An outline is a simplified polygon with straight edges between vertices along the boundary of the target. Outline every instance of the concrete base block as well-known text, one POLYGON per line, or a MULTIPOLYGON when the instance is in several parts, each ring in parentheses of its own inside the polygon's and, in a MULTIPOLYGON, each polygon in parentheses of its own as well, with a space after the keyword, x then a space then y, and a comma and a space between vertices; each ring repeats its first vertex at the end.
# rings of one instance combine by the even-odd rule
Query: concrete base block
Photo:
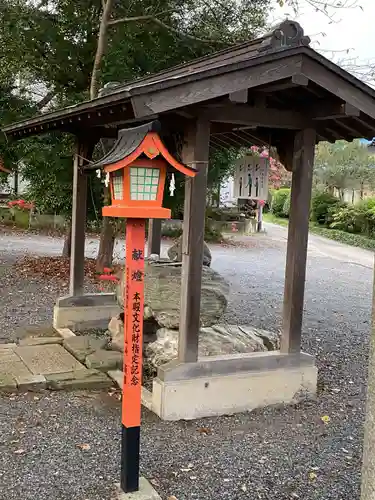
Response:
POLYGON ((55 329, 59 329, 72 328, 78 330, 82 330, 90 328, 107 328, 109 322, 112 317, 119 315, 121 311, 118 305, 114 294, 88 294, 83 296, 59 298, 54 308, 54 320, 53 325, 55 329))
POLYGON ((124 493, 121 489, 119 484, 116 484, 116 493, 113 500, 161 500, 161 498, 157 492, 156 492, 152 486, 144 477, 140 477, 139 486, 139 491, 131 493, 124 493))
POLYGON ((303 399, 311 399, 316 395, 317 381, 317 370, 313 357, 305 354, 288 355, 275 351, 273 352, 202 358, 196 363, 181 364, 176 361, 159 368, 158 377, 153 381, 152 409, 161 419, 174 421, 183 419, 187 420, 213 416, 225 415, 254 410, 256 408, 277 404, 284 404, 297 402, 303 399))

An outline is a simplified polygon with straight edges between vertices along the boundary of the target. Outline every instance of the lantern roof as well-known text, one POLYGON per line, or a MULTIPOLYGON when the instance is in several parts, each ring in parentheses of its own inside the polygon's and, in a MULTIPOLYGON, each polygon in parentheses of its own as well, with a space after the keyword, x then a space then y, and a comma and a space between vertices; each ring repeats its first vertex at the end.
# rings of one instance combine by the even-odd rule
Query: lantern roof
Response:
POLYGON ((136 160, 143 154, 151 160, 160 155, 173 167, 177 170, 188 176, 193 177, 198 172, 195 168, 183 164, 177 161, 170 153, 160 138, 159 133, 161 129, 161 125, 159 121, 156 120, 136 127, 119 130, 118 139, 110 151, 98 161, 89 165, 88 169, 98 169, 103 168, 112 171, 123 168, 136 160))

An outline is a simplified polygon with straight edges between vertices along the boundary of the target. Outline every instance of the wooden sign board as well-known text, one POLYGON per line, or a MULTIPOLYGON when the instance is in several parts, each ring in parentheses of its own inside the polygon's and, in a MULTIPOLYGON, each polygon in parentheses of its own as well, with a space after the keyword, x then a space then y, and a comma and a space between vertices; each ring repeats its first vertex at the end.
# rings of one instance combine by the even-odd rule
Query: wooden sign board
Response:
POLYGON ((237 199, 266 200, 268 199, 268 185, 269 163, 268 159, 257 156, 249 155, 238 160, 234 176, 233 197, 237 199))

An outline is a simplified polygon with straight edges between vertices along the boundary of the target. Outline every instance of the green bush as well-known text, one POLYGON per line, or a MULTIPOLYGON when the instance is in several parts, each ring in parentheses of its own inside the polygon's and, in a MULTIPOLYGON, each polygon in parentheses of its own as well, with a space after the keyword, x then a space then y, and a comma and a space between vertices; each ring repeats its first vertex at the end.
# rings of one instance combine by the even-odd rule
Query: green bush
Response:
POLYGON ((342 204, 336 197, 329 193, 324 191, 317 191, 313 193, 311 203, 311 220, 317 223, 328 227, 333 220, 333 216, 335 212, 342 204))
POLYGON ((290 198, 290 189, 288 188, 281 188, 283 189, 275 190, 273 193, 271 205, 271 210, 272 214, 278 217, 285 217, 284 210, 284 205, 286 200, 289 195, 290 198))
POLYGON ((371 198, 370 199, 361 201, 357 204, 339 208, 332 213, 332 221, 330 225, 331 228, 337 229, 356 234, 362 234, 373 238, 375 234, 375 200, 371 198))

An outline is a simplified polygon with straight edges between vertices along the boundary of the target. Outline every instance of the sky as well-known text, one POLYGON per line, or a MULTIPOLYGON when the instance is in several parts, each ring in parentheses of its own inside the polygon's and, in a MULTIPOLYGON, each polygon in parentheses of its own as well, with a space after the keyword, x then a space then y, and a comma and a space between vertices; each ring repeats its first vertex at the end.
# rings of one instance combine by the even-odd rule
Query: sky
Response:
MULTIPOLYGON (((325 56, 349 70, 353 69, 357 76, 369 75, 368 67, 371 63, 375 67, 374 21, 375 17, 375 0, 358 0, 357 2, 362 8, 343 9, 329 10, 335 12, 334 17, 335 22, 331 22, 324 14, 317 12, 308 4, 308 0, 300 0, 301 7, 299 15, 295 15, 290 7, 281 8, 277 6, 271 16, 271 20, 276 22, 286 18, 297 20, 304 29, 305 34, 309 35, 312 40, 311 46, 325 56)), ((375 86, 375 76, 372 84, 375 86)))

